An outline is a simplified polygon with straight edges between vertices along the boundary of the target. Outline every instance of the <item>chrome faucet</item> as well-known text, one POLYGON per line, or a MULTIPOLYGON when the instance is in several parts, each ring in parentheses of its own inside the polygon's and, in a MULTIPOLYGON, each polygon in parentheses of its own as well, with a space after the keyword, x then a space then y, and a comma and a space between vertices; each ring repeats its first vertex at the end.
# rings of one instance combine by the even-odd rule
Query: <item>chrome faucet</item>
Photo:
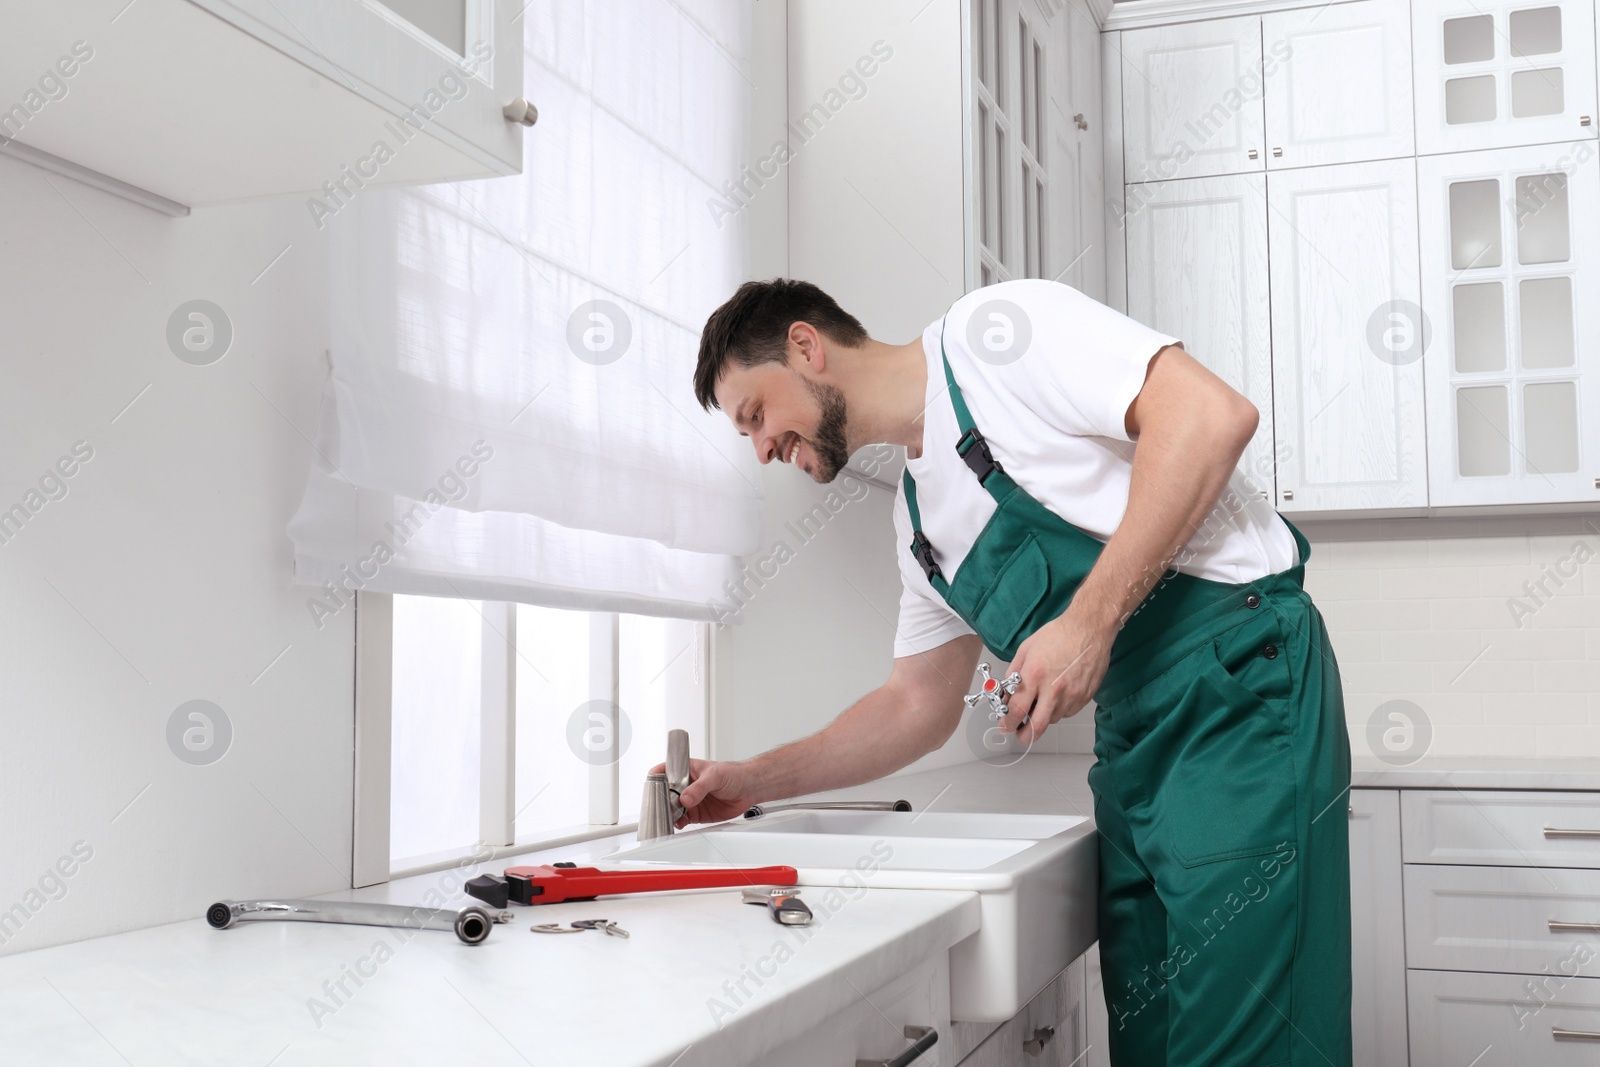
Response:
POLYGON ((668 748, 665 773, 648 774, 642 798, 637 838, 640 842, 674 834, 677 821, 686 811, 679 799, 681 792, 690 784, 691 778, 688 733, 681 728, 668 731, 668 748))

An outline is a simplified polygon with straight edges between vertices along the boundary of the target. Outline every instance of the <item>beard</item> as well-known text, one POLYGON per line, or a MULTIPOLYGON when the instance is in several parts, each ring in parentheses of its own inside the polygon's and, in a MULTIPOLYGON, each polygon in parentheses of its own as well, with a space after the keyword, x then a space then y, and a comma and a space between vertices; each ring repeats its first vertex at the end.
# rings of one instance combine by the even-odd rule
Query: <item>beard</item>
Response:
POLYGON ((818 457, 819 467, 814 473, 814 480, 821 483, 831 483, 849 461, 850 455, 846 435, 846 405, 843 393, 835 386, 815 383, 808 379, 802 378, 820 408, 819 422, 810 443, 818 457))

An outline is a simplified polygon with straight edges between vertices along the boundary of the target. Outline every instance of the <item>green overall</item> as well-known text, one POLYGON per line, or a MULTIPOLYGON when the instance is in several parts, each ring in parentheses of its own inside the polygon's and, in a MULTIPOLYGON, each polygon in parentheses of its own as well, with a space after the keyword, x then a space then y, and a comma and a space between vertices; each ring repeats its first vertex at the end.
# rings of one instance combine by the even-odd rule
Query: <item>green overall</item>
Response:
MULTIPOLYGON (((1352 1058, 1347 799, 1351 763, 1339 675, 1321 615, 1302 588, 1308 542, 1290 523, 1301 564, 1247 583, 1229 585, 1169 570, 1121 628, 1096 697, 1096 761, 1088 772, 1099 839, 1099 933, 1111 1063, 1117 1067, 1350 1067, 1352 1058)), ((945 375, 962 436, 956 448, 998 507, 950 581, 940 572, 921 526, 914 481, 907 470, 903 483, 914 535, 910 549, 940 596, 974 629, 994 655, 1010 661, 1026 637, 1064 612, 1104 545, 1036 501, 996 465, 945 359, 945 375)))

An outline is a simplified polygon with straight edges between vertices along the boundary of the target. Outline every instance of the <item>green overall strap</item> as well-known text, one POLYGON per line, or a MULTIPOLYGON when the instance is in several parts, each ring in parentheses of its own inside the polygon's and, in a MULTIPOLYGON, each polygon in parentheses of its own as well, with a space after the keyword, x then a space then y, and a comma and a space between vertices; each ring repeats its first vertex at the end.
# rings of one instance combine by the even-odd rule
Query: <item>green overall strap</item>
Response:
POLYGON ((949 586, 941 570, 933 560, 931 543, 922 531, 915 484, 908 469, 902 471, 902 481, 913 533, 910 549, 912 556, 922 568, 931 585, 942 598, 948 600, 949 586))
MULTIPOLYGON (((944 335, 948 314, 941 326, 941 359, 952 407, 961 431, 956 447, 958 453, 978 478, 980 483, 998 502, 1017 487, 993 458, 986 441, 976 426, 953 374, 945 350, 944 335)), ((931 542, 922 531, 915 482, 908 469, 903 471, 902 478, 913 534, 910 550, 935 590, 943 598, 948 599, 949 587, 947 579, 933 559, 931 542)))

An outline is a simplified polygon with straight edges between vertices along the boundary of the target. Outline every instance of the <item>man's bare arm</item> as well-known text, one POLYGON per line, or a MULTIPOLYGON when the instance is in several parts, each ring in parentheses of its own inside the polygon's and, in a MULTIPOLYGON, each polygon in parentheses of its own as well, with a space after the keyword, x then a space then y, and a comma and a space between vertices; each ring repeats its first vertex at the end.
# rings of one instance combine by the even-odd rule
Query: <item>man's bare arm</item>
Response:
POLYGON ((822 731, 743 761, 690 760, 693 780, 680 796, 688 812, 677 825, 735 818, 753 804, 868 782, 892 773, 943 744, 960 723, 963 703, 981 648, 981 640, 968 634, 922 654, 896 658, 888 681, 850 706, 822 731))

